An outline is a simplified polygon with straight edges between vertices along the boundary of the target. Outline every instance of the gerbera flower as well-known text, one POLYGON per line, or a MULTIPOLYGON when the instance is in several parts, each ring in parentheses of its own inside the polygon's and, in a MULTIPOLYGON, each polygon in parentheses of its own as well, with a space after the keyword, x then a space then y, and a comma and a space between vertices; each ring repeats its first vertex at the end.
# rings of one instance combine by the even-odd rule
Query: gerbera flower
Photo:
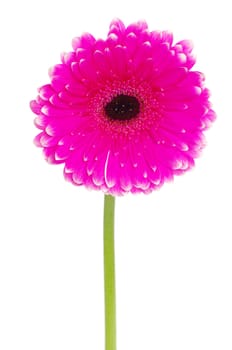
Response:
POLYGON ((37 99, 31 102, 32 111, 36 114, 35 124, 41 131, 34 141, 41 147, 47 160, 54 164, 64 163, 64 177, 76 185, 83 185, 91 189, 99 189, 107 194, 120 195, 130 192, 141 192, 148 193, 158 188, 166 181, 190 169, 194 164, 194 160, 199 154, 204 144, 203 131, 209 127, 215 116, 209 101, 209 91, 204 86, 204 77, 202 73, 191 70, 195 62, 191 42, 185 40, 173 45, 173 34, 166 31, 149 31, 146 22, 141 21, 125 27, 121 20, 113 20, 106 40, 98 39, 87 33, 73 40, 73 51, 62 55, 62 63, 54 66, 50 71, 50 83, 41 87, 37 99))

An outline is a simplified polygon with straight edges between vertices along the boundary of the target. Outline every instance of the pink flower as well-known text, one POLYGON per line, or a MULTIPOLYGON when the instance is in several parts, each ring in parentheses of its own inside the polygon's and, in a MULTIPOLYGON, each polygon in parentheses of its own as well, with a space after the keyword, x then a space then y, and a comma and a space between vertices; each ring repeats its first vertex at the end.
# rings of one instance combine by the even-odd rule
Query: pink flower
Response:
POLYGON ((108 194, 120 195, 130 192, 141 192, 148 193, 160 187, 163 183, 188 170, 194 165, 194 160, 199 154, 204 145, 203 131, 208 128, 215 118, 215 114, 209 102, 209 91, 204 86, 204 77, 202 73, 191 70, 195 62, 192 52, 192 43, 185 40, 173 45, 173 35, 169 32, 149 31, 146 22, 133 23, 127 27, 119 20, 115 20, 111 23, 109 32, 106 40, 98 39, 87 33, 73 40, 73 51, 62 55, 62 63, 54 66, 50 71, 51 83, 40 87, 37 99, 31 102, 31 109, 36 115, 35 124, 41 131, 35 139, 36 145, 43 148, 44 155, 50 163, 64 163, 64 177, 75 185, 83 185, 91 189, 99 189, 108 194))

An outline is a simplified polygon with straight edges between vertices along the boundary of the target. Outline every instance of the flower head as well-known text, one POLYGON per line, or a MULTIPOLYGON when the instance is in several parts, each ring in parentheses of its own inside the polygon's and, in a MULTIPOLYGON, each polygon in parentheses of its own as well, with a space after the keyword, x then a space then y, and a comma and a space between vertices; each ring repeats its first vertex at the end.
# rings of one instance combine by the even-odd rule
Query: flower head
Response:
POLYGON ((87 33, 73 40, 73 51, 62 55, 62 63, 54 66, 50 71, 50 83, 41 87, 37 99, 31 102, 31 109, 36 115, 35 124, 41 131, 35 139, 36 144, 41 147, 47 160, 54 164, 64 163, 64 177, 76 185, 83 185, 91 189, 99 189, 109 194, 120 195, 130 192, 141 192, 148 193, 160 187, 164 182, 172 179, 174 175, 182 174, 194 165, 194 160, 199 154, 204 144, 203 131, 209 127, 215 117, 209 101, 209 91, 204 86, 204 77, 202 73, 191 70, 195 62, 191 42, 185 40, 173 45, 173 35, 166 31, 149 31, 146 22, 138 22, 125 27, 121 20, 113 20, 106 40, 98 39, 87 33))

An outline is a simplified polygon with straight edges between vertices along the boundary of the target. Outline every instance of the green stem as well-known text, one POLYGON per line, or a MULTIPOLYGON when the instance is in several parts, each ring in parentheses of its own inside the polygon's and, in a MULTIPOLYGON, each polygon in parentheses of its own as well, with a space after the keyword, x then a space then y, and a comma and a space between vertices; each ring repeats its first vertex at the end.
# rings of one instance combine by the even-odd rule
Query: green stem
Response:
POLYGON ((104 271, 105 293, 105 350, 116 350, 116 312, 115 289, 115 279, 114 244, 114 218, 115 198, 109 195, 105 195, 104 200, 104 271))

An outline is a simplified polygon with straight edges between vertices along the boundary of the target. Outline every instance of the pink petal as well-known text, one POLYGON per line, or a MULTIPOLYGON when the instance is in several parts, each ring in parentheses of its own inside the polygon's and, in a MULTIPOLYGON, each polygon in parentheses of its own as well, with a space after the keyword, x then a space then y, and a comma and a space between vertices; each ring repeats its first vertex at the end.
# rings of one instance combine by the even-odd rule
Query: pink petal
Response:
POLYGON ((92 63, 85 59, 81 59, 79 63, 79 70, 81 75, 88 80, 93 81, 99 80, 98 79, 98 78, 96 70, 92 63))
POLYGON ((138 39, 135 33, 131 32, 130 33, 129 32, 125 38, 125 45, 127 49, 128 56, 129 58, 133 57, 134 54, 137 49, 138 39))
POLYGON ((107 77, 109 72, 110 66, 108 63, 108 61, 103 52, 99 50, 96 50, 93 55, 94 65, 99 72, 104 76, 107 77))
POLYGON ((126 52, 125 48, 120 45, 116 45, 112 50, 111 53, 112 54, 111 57, 110 62, 111 60, 111 65, 116 72, 117 72, 118 76, 122 78, 127 76, 127 67, 126 52))
POLYGON ((90 33, 84 33, 81 37, 77 37, 73 39, 72 44, 74 50, 77 50, 78 48, 91 49, 93 46, 96 40, 90 33))
POLYGON ((162 72, 158 78, 156 78, 154 82, 156 86, 158 86, 164 88, 168 86, 173 85, 179 83, 179 81, 184 79, 187 75, 187 69, 183 67, 178 67, 175 69, 164 71, 162 72))
POLYGON ((141 32, 145 31, 148 27, 147 23, 144 21, 139 21, 130 25, 126 28, 126 34, 131 33, 131 32, 137 34, 141 34, 141 32))
POLYGON ((115 19, 111 22, 109 31, 108 36, 113 33, 117 35, 118 37, 122 37, 125 31, 125 26, 123 22, 119 19, 115 19))

